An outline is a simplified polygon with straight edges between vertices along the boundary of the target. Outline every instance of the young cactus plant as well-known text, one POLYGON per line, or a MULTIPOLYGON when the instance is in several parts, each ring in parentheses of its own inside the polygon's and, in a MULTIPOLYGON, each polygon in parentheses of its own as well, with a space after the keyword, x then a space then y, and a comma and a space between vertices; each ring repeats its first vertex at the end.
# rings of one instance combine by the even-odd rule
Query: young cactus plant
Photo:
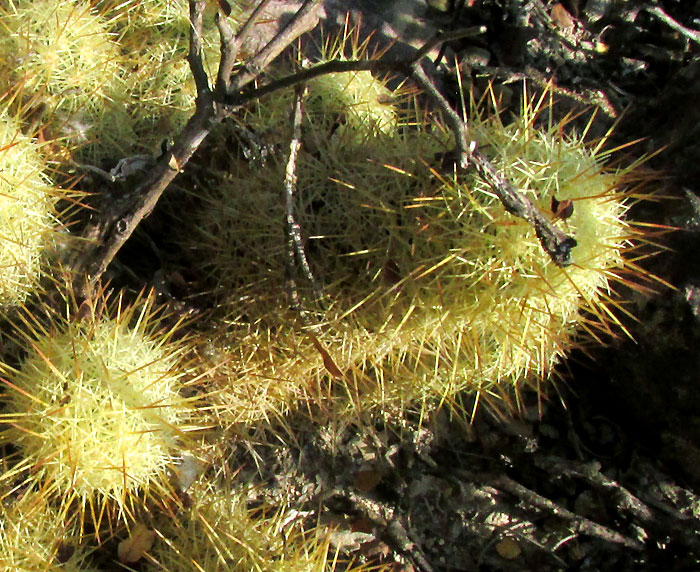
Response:
POLYGON ((182 395, 189 368, 183 359, 189 346, 173 340, 175 329, 164 325, 163 318, 149 298, 127 306, 119 296, 113 303, 104 297, 91 307, 84 303, 79 309, 68 303, 65 316, 53 314, 45 321, 28 314, 24 320, 26 332, 19 341, 27 350, 18 367, 3 366, 3 381, 8 390, 5 420, 9 427, 2 434, 4 442, 13 444, 22 456, 5 478, 22 473, 30 483, 40 483, 43 493, 60 500, 64 511, 73 506, 90 506, 92 515, 101 515, 106 504, 122 512, 141 494, 165 494, 172 460, 186 441, 187 432, 193 429, 191 399, 182 395))
POLYGON ((16 500, 5 499, 0 507, 0 520, 2 524, 0 531, 0 565, 5 572, 43 571, 50 572, 98 572, 89 560, 89 551, 80 545, 79 524, 76 519, 61 515, 47 504, 46 499, 40 491, 30 489, 23 492, 22 497, 16 500))
POLYGON ((124 133, 114 133, 127 127, 123 110, 115 101, 122 88, 124 73, 115 37, 109 33, 107 21, 94 11, 89 2, 78 0, 33 0, 4 3, 0 9, 0 59, 7 67, 0 79, 1 90, 12 92, 19 109, 44 123, 44 136, 64 143, 71 152, 83 147, 83 153, 93 159, 102 158, 107 149, 112 150, 124 133))

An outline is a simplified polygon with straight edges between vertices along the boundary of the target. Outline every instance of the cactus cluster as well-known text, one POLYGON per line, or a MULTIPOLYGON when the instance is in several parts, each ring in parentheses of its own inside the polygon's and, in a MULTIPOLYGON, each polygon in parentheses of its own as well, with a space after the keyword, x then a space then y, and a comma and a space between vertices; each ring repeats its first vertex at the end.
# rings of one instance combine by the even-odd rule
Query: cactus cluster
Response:
POLYGON ((239 489, 229 483, 222 487, 210 483, 200 484, 188 491, 191 504, 187 509, 181 507, 181 518, 165 520, 156 530, 158 540, 150 556, 148 570, 167 570, 173 572, 188 572, 192 570, 205 570, 209 572, 223 572, 227 570, 258 570, 264 572, 324 572, 329 561, 327 537, 317 531, 303 529, 290 511, 278 508, 250 508, 246 489, 239 489))
POLYGON ((22 133, 19 122, 4 105, 0 107, 0 306, 5 309, 24 302, 37 287, 46 250, 56 243, 60 227, 57 210, 59 199, 71 199, 72 193, 58 187, 51 181, 50 172, 40 144, 22 133))
MULTIPOLYGON (((90 163, 111 167, 123 156, 153 151, 185 123, 195 106, 195 90, 185 58, 190 30, 186 1, 151 0, 18 0, 0 3, 0 228, 0 304, 9 332, 0 363, 0 380, 5 387, 0 444, 4 447, 0 539, 0 561, 7 570, 90 570, 82 545, 64 555, 68 540, 103 542, 145 515, 156 543, 135 551, 142 570, 326 570, 334 566, 323 531, 292 524, 289 511, 251 509, 246 492, 229 483, 221 486, 208 471, 190 488, 177 485, 176 460, 230 438, 229 428, 252 425, 297 410, 334 416, 342 422, 378 415, 403 418, 416 409, 425 415, 445 405, 467 415, 480 402, 500 411, 516 408, 522 386, 543 383, 564 354, 581 343, 581 331, 595 337, 616 327, 614 285, 637 267, 626 257, 641 236, 624 220, 632 195, 624 190, 635 168, 606 169, 605 141, 587 145, 585 132, 564 134, 564 124, 546 120, 551 110, 547 92, 535 102, 524 91, 522 108, 513 116, 474 102, 470 114, 470 137, 495 168, 577 242, 570 267, 557 267, 543 250, 531 225, 511 215, 476 171, 457 172, 445 167, 453 139, 437 113, 406 102, 406 92, 367 72, 325 75, 307 82, 300 151, 290 178, 288 159, 292 90, 256 101, 233 118, 249 141, 215 148, 211 166, 196 176, 196 190, 170 244, 199 281, 200 323, 188 324, 156 308, 153 296, 98 293, 79 304, 62 284, 63 268, 48 253, 66 227, 66 206, 80 201, 53 182, 55 175, 90 163), (302 244, 289 244, 284 179, 295 179, 292 207, 302 244), (265 157, 244 146, 252 141, 265 146, 265 157), (39 296, 37 285, 43 280, 50 295, 39 296)), ((321 60, 365 57, 367 48, 347 27, 338 38, 321 42, 321 60)), ((218 61, 219 44, 212 13, 205 13, 204 61, 211 75, 218 61)))
POLYGON ((34 490, 30 490, 20 499, 10 501, 6 500, 0 507, 0 565, 6 572, 23 572, 39 570, 50 572, 98 572, 89 559, 89 551, 80 545, 78 528, 74 519, 64 517, 46 503, 44 498, 34 490))
POLYGON ((97 157, 99 147, 112 146, 121 137, 120 126, 124 126, 124 113, 115 100, 124 88, 122 67, 115 36, 109 32, 108 22, 93 10, 88 3, 71 0, 64 2, 49 0, 13 2, 0 9, 0 60, 4 62, 5 68, 0 76, 1 91, 11 93, 18 114, 41 126, 45 137, 57 140, 71 150, 90 149, 92 158, 97 157), (110 130, 102 129, 107 124, 110 130))

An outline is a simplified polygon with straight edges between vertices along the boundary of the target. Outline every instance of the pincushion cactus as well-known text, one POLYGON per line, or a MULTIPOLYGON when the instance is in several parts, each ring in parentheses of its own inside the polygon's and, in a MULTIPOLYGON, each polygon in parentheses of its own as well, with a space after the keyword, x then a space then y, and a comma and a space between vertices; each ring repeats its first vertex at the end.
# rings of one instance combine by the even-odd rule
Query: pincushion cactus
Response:
MULTIPOLYGON (((249 172, 241 162, 203 193, 205 206, 197 221, 197 233, 188 239, 222 294, 222 306, 247 317, 256 329, 265 324, 276 333, 270 343, 282 346, 305 366, 294 371, 299 388, 315 387, 325 377, 336 378, 357 407, 400 410, 412 403, 450 402, 465 388, 494 405, 529 378, 542 380, 564 352, 578 343, 579 327, 610 329, 612 284, 626 263, 623 254, 631 245, 635 232, 624 220, 628 200, 618 189, 631 171, 605 171, 600 152, 585 145, 583 136, 563 137, 558 125, 541 128, 535 125, 541 107, 527 103, 520 117, 508 125, 498 117, 472 117, 469 132, 500 172, 553 218, 552 203, 570 201, 573 211, 555 223, 577 238, 571 267, 557 267, 543 250, 530 224, 507 213, 488 185, 473 172, 459 177, 441 171, 437 159, 448 147, 451 138, 445 131, 406 130, 393 136, 377 138, 371 149, 336 151, 332 142, 320 154, 301 154, 297 168, 296 216, 307 239, 305 247, 316 279, 324 286, 321 304, 316 303, 300 272, 298 283, 306 300, 306 326, 283 308, 286 292, 287 244, 284 232, 283 161, 249 172)), ((269 363, 266 376, 270 379, 289 374, 288 362, 269 363)), ((235 334, 236 343, 245 343, 245 335, 235 334)))
POLYGON ((92 572, 98 570, 89 563, 89 551, 79 545, 79 537, 76 520, 62 517, 45 502, 45 498, 37 490, 25 491, 21 499, 15 500, 5 499, 0 507, 0 567, 7 572, 45 571, 50 572, 92 572))
POLYGON ((8 68, 0 80, 3 90, 14 92, 19 106, 41 116, 46 134, 65 143, 72 149, 88 144, 92 159, 101 155, 100 147, 113 145, 118 136, 101 128, 105 125, 111 125, 112 132, 124 125, 121 107, 114 104, 115 95, 120 92, 123 73, 115 37, 108 32, 108 23, 92 9, 90 3, 79 1, 34 0, 13 2, 0 9, 0 56, 8 68))
POLYGON ((171 572, 188 572, 192 570, 205 570, 209 572, 236 570, 324 572, 329 569, 328 542, 320 532, 304 531, 289 512, 281 509, 249 509, 246 490, 234 487, 229 483, 220 488, 210 484, 196 484, 188 493, 193 505, 180 508, 177 519, 168 518, 155 530, 158 537, 150 553, 148 570, 167 570, 171 572))
POLYGON ((182 444, 191 410, 188 400, 180 394, 187 369, 181 359, 186 347, 172 342, 173 330, 163 327, 152 303, 146 302, 123 308, 120 301, 109 305, 103 300, 95 313, 70 312, 64 317, 53 317, 48 324, 41 325, 38 320, 28 319, 32 331, 24 335, 28 353, 16 370, 6 365, 5 383, 9 389, 6 417, 11 426, 3 434, 4 439, 16 446, 23 458, 17 467, 29 470, 29 480, 44 483, 43 490, 60 497, 65 508, 75 499, 81 505, 113 501, 121 508, 140 492, 166 487, 171 460, 182 444))

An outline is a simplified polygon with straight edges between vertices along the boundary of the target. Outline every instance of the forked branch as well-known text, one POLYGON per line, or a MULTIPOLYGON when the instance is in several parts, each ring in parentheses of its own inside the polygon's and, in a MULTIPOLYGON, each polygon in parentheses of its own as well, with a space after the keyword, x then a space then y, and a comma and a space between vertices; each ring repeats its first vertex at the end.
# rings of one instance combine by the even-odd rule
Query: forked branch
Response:
MULTIPOLYGON (((176 139, 172 149, 163 154, 134 190, 117 199, 108 192, 103 195, 103 205, 98 214, 85 230, 84 235, 90 246, 77 253, 70 264, 76 276, 74 286, 77 298, 89 298, 98 282, 120 249, 143 219, 150 214, 163 192, 185 166, 216 124, 223 120, 229 111, 226 107, 216 103, 202 60, 202 31, 205 0, 190 0, 190 41, 188 60, 197 88, 196 110, 176 139)), ((306 0, 298 12, 280 32, 250 60, 247 66, 231 77, 230 89, 236 90, 254 80, 271 61, 300 36, 314 28, 318 21, 317 9, 322 0, 306 0)), ((262 11, 258 8, 238 36, 228 35, 226 25, 219 25, 224 56, 220 67, 226 70, 237 51, 236 43, 243 41, 262 11)), ((217 87, 222 81, 220 72, 217 87)))
POLYGON ((458 171, 473 167, 492 188, 508 211, 532 224, 543 247, 556 264, 562 266, 569 264, 571 251, 576 244, 575 239, 563 233, 528 199, 497 171, 469 139, 467 125, 452 108, 425 72, 419 60, 433 47, 441 42, 480 33, 481 28, 469 28, 437 36, 416 52, 413 58, 401 61, 386 59, 363 61, 333 61, 318 65, 260 87, 245 90, 267 66, 298 38, 315 27, 319 20, 318 9, 323 0, 306 0, 293 18, 237 71, 233 71, 236 58, 269 1, 262 0, 236 36, 222 14, 218 15, 217 22, 221 43, 221 59, 213 93, 202 60, 202 34, 205 0, 190 0, 190 44, 187 58, 196 84, 197 94, 195 113, 175 139, 172 149, 162 155, 153 168, 133 191, 117 199, 108 195, 96 220, 85 231, 84 235, 92 245, 77 255, 72 265, 77 277, 75 287, 78 297, 88 297, 119 250, 142 220, 152 211, 163 192, 182 170, 216 124, 246 103, 278 90, 301 84, 317 76, 333 73, 365 70, 399 73, 411 78, 443 114, 455 137, 454 158, 458 171))

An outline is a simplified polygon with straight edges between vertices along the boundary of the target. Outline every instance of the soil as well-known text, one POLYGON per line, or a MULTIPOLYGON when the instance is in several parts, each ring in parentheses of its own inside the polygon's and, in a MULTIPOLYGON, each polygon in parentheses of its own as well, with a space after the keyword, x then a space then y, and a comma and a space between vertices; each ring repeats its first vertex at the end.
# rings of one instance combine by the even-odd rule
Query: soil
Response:
MULTIPOLYGON (((390 54, 411 54, 437 31, 485 25, 485 33, 452 43, 431 53, 434 74, 446 95, 454 95, 454 68, 478 89, 491 80, 502 93, 516 98, 517 81, 525 78, 535 90, 551 81, 563 111, 589 107, 598 110, 591 135, 601 135, 614 125, 613 144, 638 141, 629 152, 637 157, 659 151, 645 165, 658 173, 659 202, 639 204, 630 214, 638 221, 677 229, 656 239, 668 250, 642 263, 658 279, 654 294, 628 293, 636 319, 625 323, 630 335, 572 357, 560 367, 558 390, 543 404, 527 393, 520 417, 501 420, 482 408, 470 426, 442 412, 425 424, 320 427, 289 419, 295 435, 283 443, 256 435, 259 446, 236 445, 229 464, 240 480, 264 484, 258 494, 289 503, 310 518, 334 525, 333 543, 340 557, 405 571, 700 570, 700 360, 700 184, 700 31, 700 2, 667 0, 643 3, 624 0, 513 1, 509 0, 430 1, 326 0, 326 28, 341 24, 347 11, 380 46, 393 41, 390 54)), ((292 13, 294 3, 278 2, 271 9, 292 13)))

